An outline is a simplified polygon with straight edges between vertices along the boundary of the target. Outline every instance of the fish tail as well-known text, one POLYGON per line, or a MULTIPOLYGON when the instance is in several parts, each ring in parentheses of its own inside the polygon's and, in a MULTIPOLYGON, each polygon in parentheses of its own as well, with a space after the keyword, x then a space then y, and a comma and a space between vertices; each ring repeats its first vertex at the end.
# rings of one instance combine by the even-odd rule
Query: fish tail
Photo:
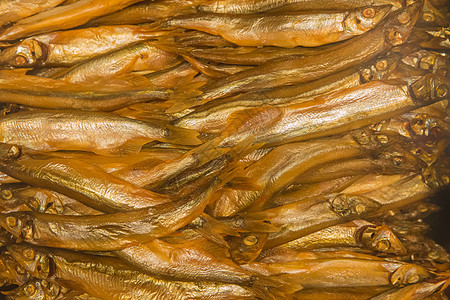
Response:
POLYGON ((199 139, 198 138, 199 133, 193 130, 189 129, 181 128, 170 125, 165 125, 168 130, 168 134, 166 138, 165 137, 165 141, 176 144, 185 145, 199 145, 203 142, 199 139))
POLYGON ((262 299, 292 299, 292 294, 304 288, 291 274, 277 274, 268 276, 264 275, 254 275, 255 280, 252 287, 256 292, 259 297, 264 291, 268 297, 262 299))
POLYGON ((212 242, 226 248, 229 248, 229 244, 225 240, 223 237, 228 235, 231 236, 239 236, 238 232, 228 225, 204 213, 201 217, 204 221, 200 227, 196 228, 196 231, 200 233, 203 237, 212 242))
POLYGON ((199 146, 185 154, 185 156, 192 156, 197 161, 196 166, 201 166, 212 160, 213 160, 223 155, 228 152, 229 152, 230 148, 216 148, 220 143, 223 139, 219 137, 199 146))
POLYGON ((231 148, 230 153, 233 157, 242 158, 255 151, 262 147, 265 144, 261 143, 254 144, 255 138, 254 136, 250 136, 239 142, 234 146, 231 148))
POLYGON ((201 99, 198 97, 203 93, 198 89, 206 83, 202 81, 198 81, 187 84, 181 85, 174 90, 174 92, 166 102, 170 107, 164 112, 169 113, 173 113, 180 112, 184 110, 201 104, 201 99))

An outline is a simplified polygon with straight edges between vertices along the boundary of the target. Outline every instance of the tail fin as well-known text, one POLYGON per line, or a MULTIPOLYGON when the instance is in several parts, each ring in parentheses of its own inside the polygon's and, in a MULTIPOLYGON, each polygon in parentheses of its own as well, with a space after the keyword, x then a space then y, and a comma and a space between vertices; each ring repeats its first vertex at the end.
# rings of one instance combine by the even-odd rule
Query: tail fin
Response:
POLYGON ((212 160, 217 158, 231 150, 228 148, 215 148, 223 139, 220 137, 218 137, 202 145, 197 147, 183 155, 183 158, 190 156, 194 157, 197 162, 196 166, 201 166, 212 160))
POLYGON ((231 227, 224 223, 219 221, 212 217, 204 213, 201 217, 204 221, 201 225, 196 228, 196 231, 200 233, 203 237, 214 243, 229 249, 228 243, 224 240, 223 236, 228 236, 226 235, 235 236, 239 236, 239 233, 231 227))
POLYGON ((166 103, 170 106, 165 112, 170 114, 180 112, 186 109, 196 106, 200 105, 202 102, 197 97, 203 93, 198 89, 206 83, 202 81, 192 82, 188 84, 182 85, 175 89, 173 95, 168 99, 166 103))
POLYGON ((169 132, 168 135, 164 140, 164 142, 166 142, 183 145, 199 145, 203 142, 199 139, 198 140, 199 133, 193 130, 181 128, 170 125, 165 125, 169 132))

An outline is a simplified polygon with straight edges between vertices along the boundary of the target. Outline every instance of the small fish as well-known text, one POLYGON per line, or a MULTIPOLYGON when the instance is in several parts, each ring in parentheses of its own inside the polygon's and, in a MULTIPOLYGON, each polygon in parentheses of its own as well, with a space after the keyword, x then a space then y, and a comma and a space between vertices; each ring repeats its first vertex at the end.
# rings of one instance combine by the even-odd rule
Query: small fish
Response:
MULTIPOLYGON (((93 296, 103 299, 156 299, 160 300, 185 299, 255 299, 255 293, 251 288, 243 287, 238 285, 209 282, 190 282, 162 280, 139 271, 116 258, 91 255, 65 250, 34 247, 23 244, 10 245, 10 250, 20 262, 22 266, 39 279, 44 279, 52 283, 59 284, 67 288, 74 288, 88 293, 93 296)), ((265 299, 273 299, 266 296, 265 299)))
POLYGON ((2 27, 9 24, 32 15, 51 9, 56 6, 65 1, 63 0, 39 0, 41 1, 31 0, 33 1, 25 0, 14 1, 8 0, 2 0, 0 3, 0 27, 2 27))
POLYGON ((434 280, 427 281, 399 288, 395 288, 384 292, 371 298, 373 300, 398 300, 405 299, 416 300, 425 299, 430 296, 441 291, 446 288, 449 284, 450 278, 439 278, 439 277, 434 280))
POLYGON ((177 54, 172 53, 162 50, 157 47, 157 43, 153 42, 140 42, 105 54, 100 56, 96 56, 86 61, 83 61, 64 71, 60 74, 56 74, 53 78, 68 81, 74 83, 93 81, 103 78, 112 77, 136 71, 156 71, 171 67, 175 65, 179 64, 180 60, 177 54))
POLYGON ((117 11, 134 3, 139 2, 139 0, 129 0, 123 1, 115 0, 111 0, 99 2, 91 0, 81 0, 70 4, 53 8, 48 10, 20 20, 0 34, 0 40, 14 40, 37 34, 50 32, 57 30, 67 29, 79 26, 96 17, 117 11))
POLYGON ((252 263, 242 266, 243 268, 267 275, 284 272, 292 275, 306 288, 356 287, 359 286, 397 286, 408 284, 416 283, 431 277, 431 274, 424 268, 418 265, 406 263, 399 261, 378 259, 376 256, 371 259, 367 255, 367 259, 355 258, 333 258, 309 259, 280 263, 252 263))
POLYGON ((119 250, 139 243, 148 242, 171 233, 185 226, 202 214, 217 189, 241 172, 243 167, 239 163, 234 164, 227 164, 207 177, 198 179, 194 187, 195 191, 188 194, 179 200, 146 208, 136 209, 130 211, 111 214, 88 216, 49 215, 36 212, 1 214, 0 221, 1 225, 15 236, 26 242, 46 246, 81 250, 102 251, 119 250))
POLYGON ((227 119, 227 128, 222 133, 225 138, 221 145, 232 145, 234 139, 240 140, 240 136, 254 134, 256 142, 264 142, 266 146, 272 146, 289 141, 297 141, 321 137, 336 134, 340 134, 346 131, 369 125, 421 106, 450 98, 448 91, 450 84, 449 79, 429 74, 411 84, 396 81, 392 82, 372 81, 362 85, 319 96, 308 102, 281 107, 267 106, 240 111, 233 114, 227 119), (258 124, 257 128, 252 124, 258 124))
POLYGON ((236 112, 248 109, 269 105, 280 107, 307 102, 312 100, 316 97, 339 89, 344 89, 357 86, 372 80, 379 80, 386 79, 396 66, 399 59, 398 55, 388 55, 390 56, 381 57, 370 63, 360 67, 351 68, 328 76, 307 84, 301 84, 290 86, 285 86, 259 91, 248 92, 235 96, 214 100, 198 107, 192 112, 187 114, 172 122, 174 125, 203 132, 214 133, 221 133, 226 127, 226 122, 230 115, 236 112))
POLYGON ((198 30, 223 37, 226 40, 240 46, 274 46, 291 48, 298 46, 314 47, 341 41, 363 33, 376 26, 387 14, 391 10, 391 5, 385 6, 373 6, 341 12, 317 12, 305 14, 298 12, 286 14, 242 15, 211 14, 205 13, 179 16, 166 20, 165 25, 198 30))
POLYGON ((297 250, 305 250, 325 248, 346 247, 346 246, 359 247, 373 251, 377 251, 387 253, 391 253, 399 255, 406 255, 407 251, 401 242, 387 226, 377 226, 369 222, 362 220, 354 220, 351 222, 329 227, 282 245, 280 247, 297 250))
POLYGON ((214 216, 229 216, 243 210, 258 211, 264 208, 268 201, 273 195, 294 182, 296 177, 300 176, 303 172, 307 172, 318 166, 339 160, 352 158, 363 155, 380 148, 380 144, 375 142, 362 145, 357 142, 352 134, 348 134, 341 137, 332 139, 332 138, 285 144, 275 148, 258 161, 248 167, 245 171, 244 176, 254 180, 257 185, 264 188, 260 191, 254 191, 236 190, 228 187, 221 190, 211 208, 214 216))
POLYGON ((0 142, 20 145, 35 151, 76 150, 88 151, 100 154, 123 154, 138 153, 144 143, 156 140, 178 144, 197 145, 202 142, 197 138, 198 133, 187 129, 179 128, 169 125, 165 126, 159 122, 145 122, 122 117, 114 114, 101 112, 87 112, 66 110, 62 111, 54 110, 40 110, 36 111, 25 111, 5 116, 0 122, 0 142))
POLYGON ((122 25, 148 23, 164 19, 182 14, 194 13, 196 10, 195 6, 204 2, 204 0, 162 0, 155 2, 152 0, 147 0, 130 6, 116 12, 96 18, 88 22, 88 26, 111 25, 122 25))
POLYGON ((161 32, 157 32, 145 25, 139 26, 108 26, 78 29, 63 31, 57 31, 28 38, 10 47, 5 48, 0 54, 0 65, 4 67, 67 67, 105 53, 121 48, 130 44, 153 38, 165 33, 161 32))
POLYGON ((360 64, 369 61, 379 55, 385 53, 394 46, 404 44, 420 14, 422 2, 418 1, 411 5, 396 11, 380 22, 379 26, 360 36, 337 45, 318 55, 307 56, 298 58, 292 57, 267 62, 256 67, 230 76, 223 80, 205 86, 201 95, 194 104, 204 103, 211 100, 256 89, 263 89, 292 84, 308 82, 360 64))
MULTIPOLYGON (((26 69, 17 69, 13 70, 0 70, 0 102, 13 103, 34 107, 52 109, 75 109, 95 111, 107 111, 116 110, 132 104, 144 102, 157 99, 162 100, 168 99, 174 95, 174 90, 155 86, 142 76, 134 75, 130 77, 124 76, 117 78, 108 78, 108 82, 84 83, 77 84, 65 81, 29 75, 26 75, 26 69)), ((190 86, 182 88, 183 93, 189 93, 190 86)))
POLYGON ((129 182, 107 173, 98 167, 77 160, 51 158, 49 159, 35 159, 25 156, 13 162, 0 162, 0 168, 21 181, 44 188, 49 188, 66 196, 77 200, 88 206, 100 211, 111 212, 125 211, 137 208, 143 208, 169 202, 172 200, 170 197, 152 192, 141 188, 129 182))
POLYGON ((387 4, 392 5, 396 8, 402 8, 402 2, 397 0, 355 0, 342 0, 320 1, 320 3, 314 0, 214 0, 198 6, 199 11, 218 13, 242 14, 268 11, 284 11, 307 10, 325 10, 323 9, 333 10, 348 9, 371 5, 378 6, 387 4))

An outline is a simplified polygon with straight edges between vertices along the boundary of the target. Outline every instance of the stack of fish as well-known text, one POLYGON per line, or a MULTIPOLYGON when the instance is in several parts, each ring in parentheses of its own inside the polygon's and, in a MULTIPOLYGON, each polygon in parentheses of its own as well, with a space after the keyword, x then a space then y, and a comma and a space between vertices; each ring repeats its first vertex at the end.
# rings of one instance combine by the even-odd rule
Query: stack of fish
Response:
POLYGON ((439 208, 427 200, 450 183, 450 161, 448 157, 450 80, 448 0, 121 0, 0 0, 0 206, 0 290, 7 299, 445 299, 445 291, 450 282, 450 254, 427 236, 428 227, 422 220, 439 208))

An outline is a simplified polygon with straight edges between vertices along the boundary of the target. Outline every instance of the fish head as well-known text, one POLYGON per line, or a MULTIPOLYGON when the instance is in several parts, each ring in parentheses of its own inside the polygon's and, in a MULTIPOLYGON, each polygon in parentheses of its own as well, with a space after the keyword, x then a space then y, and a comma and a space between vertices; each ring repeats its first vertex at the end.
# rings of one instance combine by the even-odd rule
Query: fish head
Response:
POLYGON ((11 282, 17 284, 23 284, 28 281, 32 276, 27 272, 25 268, 23 268, 11 254, 7 252, 3 252, 0 256, 1 266, 2 271, 0 273, 1 276, 8 279, 11 282))
POLYGON ((378 210, 381 205, 375 201, 371 199, 362 196, 352 195, 347 195, 341 194, 336 196, 330 200, 331 208, 333 212, 342 217, 360 217, 366 214, 374 212, 378 210))
POLYGON ((391 53, 383 57, 378 58, 374 63, 366 65, 360 69, 359 73, 361 82, 364 83, 368 82, 372 80, 380 80, 387 79, 389 76, 396 68, 400 59, 400 55, 396 53, 391 53))
POLYGON ((368 227, 363 231, 361 240, 363 245, 369 249, 386 253, 391 253, 399 255, 406 255, 407 251, 406 249, 396 235, 387 226, 383 225, 383 226, 372 227, 368 227))
POLYGON ((33 39, 27 39, 18 44, 5 49, 5 50, 0 53, 0 65, 11 67, 31 67, 37 65, 39 61, 45 58, 46 54, 45 48, 42 44, 37 41, 33 39))
POLYGON ((419 105, 435 102, 442 100, 450 100, 450 79, 446 77, 442 77, 438 75, 434 74, 427 74, 416 81, 410 85, 410 92, 413 97, 413 99, 417 101, 419 105))
POLYGON ((431 27, 432 26, 445 26, 443 27, 449 26, 449 23, 445 16, 434 6, 430 2, 429 0, 425 0, 421 18, 420 20, 421 24, 423 24, 431 27))
POLYGON ((431 275, 425 268, 418 265, 408 264, 404 264, 397 269, 391 276, 390 280, 392 284, 397 286, 401 285, 412 284, 416 283, 424 279, 431 277, 431 275))
POLYGON ((20 265, 32 275, 40 279, 46 279, 53 275, 54 271, 54 263, 48 252, 40 248, 31 245, 25 244, 11 244, 6 247, 11 254, 17 261, 20 265))
POLYGON ((58 196, 50 191, 42 190, 36 190, 32 197, 25 197, 24 200, 25 203, 31 210, 43 213, 54 214, 62 214, 64 210, 64 206, 62 202, 58 196))
POLYGON ((392 46, 397 46, 405 43, 409 36, 412 31, 414 25, 419 18, 422 10, 423 5, 423 1, 419 0, 410 5, 396 11, 394 13, 387 17, 388 21, 383 25, 385 29, 385 36, 386 42, 392 46))
POLYGON ((382 5, 380 6, 370 6, 364 7, 360 9, 354 10, 349 13, 344 20, 344 25, 347 32, 353 35, 358 35, 363 33, 375 27, 382 20, 387 16, 392 7, 391 5, 382 5))
POLYGON ((50 298, 46 297, 46 294, 44 288, 41 283, 41 280, 34 279, 22 285, 14 290, 10 293, 8 294, 8 298, 13 299, 24 299, 22 300, 30 299, 41 300, 52 299, 54 298, 50 298))
POLYGON ((2 227, 14 236, 17 240, 22 241, 32 241, 34 233, 33 224, 33 219, 31 215, 26 212, 14 212, 12 213, 4 214, 0 214, 0 226, 2 227))
POLYGON ((230 247, 230 253, 231 257, 236 263, 241 264, 248 263, 254 261, 258 257, 262 250, 268 238, 268 233, 240 233, 240 237, 233 237, 229 243, 230 247))
POLYGON ((20 147, 16 145, 8 144, 4 143, 0 143, 0 160, 12 160, 18 158, 21 154, 21 147, 20 147))

